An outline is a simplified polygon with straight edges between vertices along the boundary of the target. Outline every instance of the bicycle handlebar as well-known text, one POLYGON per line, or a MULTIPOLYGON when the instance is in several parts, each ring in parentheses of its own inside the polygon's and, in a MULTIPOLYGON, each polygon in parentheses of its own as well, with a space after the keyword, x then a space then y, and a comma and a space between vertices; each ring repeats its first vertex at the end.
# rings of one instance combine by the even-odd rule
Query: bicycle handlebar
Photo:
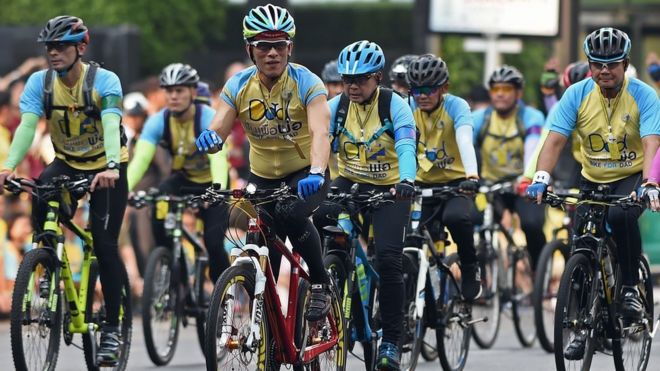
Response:
POLYGON ((19 194, 23 192, 28 192, 36 197, 44 198, 48 198, 50 192, 58 192, 66 190, 71 193, 78 194, 83 194, 88 192, 94 177, 93 175, 87 176, 79 176, 72 179, 64 174, 51 179, 48 183, 38 184, 34 180, 30 180, 22 178, 16 178, 7 180, 4 187, 10 192, 14 194, 19 194))
POLYGON ((157 188, 151 188, 147 191, 139 191, 128 200, 129 205, 138 209, 145 207, 148 204, 155 204, 162 201, 172 204, 180 203, 184 203, 186 207, 193 208, 199 208, 200 202, 197 196, 188 194, 181 196, 162 193, 157 188))

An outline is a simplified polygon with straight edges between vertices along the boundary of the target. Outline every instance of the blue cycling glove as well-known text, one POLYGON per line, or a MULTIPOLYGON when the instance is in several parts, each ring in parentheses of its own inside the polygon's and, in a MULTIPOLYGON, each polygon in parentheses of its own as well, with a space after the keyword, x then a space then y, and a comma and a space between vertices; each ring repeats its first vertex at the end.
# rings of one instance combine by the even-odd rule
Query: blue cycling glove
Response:
POLYGON ((221 138, 217 134, 215 131, 209 129, 205 129, 199 136, 196 140, 196 144, 198 151, 203 152, 212 152, 214 148, 217 148, 216 152, 222 149, 223 142, 221 138))
POLYGON ((546 192, 548 185, 547 185, 543 183, 534 183, 528 186, 526 191, 528 198, 535 200, 536 200, 538 195, 542 195, 546 192))
POLYGON ((325 180, 322 174, 310 174, 305 178, 298 182, 298 194, 303 200, 314 194, 317 193, 324 183, 325 180))

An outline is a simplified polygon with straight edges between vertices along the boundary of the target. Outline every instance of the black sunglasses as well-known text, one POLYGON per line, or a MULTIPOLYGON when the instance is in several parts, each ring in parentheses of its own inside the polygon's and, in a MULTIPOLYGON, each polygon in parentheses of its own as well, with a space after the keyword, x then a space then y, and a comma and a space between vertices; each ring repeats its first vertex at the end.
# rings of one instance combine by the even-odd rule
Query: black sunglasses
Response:
POLYGON ((292 42, 289 40, 267 41, 268 40, 259 40, 257 41, 253 41, 249 43, 252 46, 263 52, 267 52, 274 48, 279 52, 285 51, 292 42))
POLYGON ((60 42, 49 42, 44 44, 47 51, 50 51, 54 49, 59 52, 61 52, 67 49, 67 48, 71 46, 75 46, 75 44, 74 43, 60 42))
POLYGON ((344 84, 348 85, 355 84, 360 86, 366 84, 366 83, 370 78, 374 76, 374 75, 375 74, 371 73, 370 74, 352 75, 342 75, 341 79, 344 84))
POLYGON ((417 87, 411 87, 410 90, 411 94, 414 96, 426 95, 429 96, 436 93, 440 88, 440 86, 421 86, 417 87))

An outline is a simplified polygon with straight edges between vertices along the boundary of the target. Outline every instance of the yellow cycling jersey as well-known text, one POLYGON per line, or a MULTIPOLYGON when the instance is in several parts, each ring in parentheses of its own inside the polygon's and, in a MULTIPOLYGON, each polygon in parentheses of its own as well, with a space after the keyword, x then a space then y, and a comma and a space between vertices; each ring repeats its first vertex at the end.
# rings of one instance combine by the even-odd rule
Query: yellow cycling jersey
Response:
MULTIPOLYGON (((83 111, 54 109, 48 122, 48 130, 51 136, 56 156, 75 169, 84 170, 98 170, 106 167, 107 161, 105 155, 103 128, 102 122, 87 116, 83 111)), ((59 78, 53 78, 52 106, 70 107, 74 108, 86 105, 82 88, 89 64, 83 63, 83 70, 76 84, 70 88, 64 85, 59 78)), ((21 111, 34 113, 40 116, 44 113, 43 93, 45 70, 33 74, 26 85, 26 89, 21 101, 21 111)), ((121 97, 122 93, 119 80, 115 74, 100 67, 96 73, 91 96, 93 104, 97 107, 102 107, 101 97, 111 95, 121 97)), ((120 162, 127 162, 129 157, 127 147, 122 145, 120 155, 120 162)), ((116 113, 121 116, 121 112, 119 108, 114 107, 106 109, 102 112, 116 113)))
POLYGON ((320 79, 306 68, 300 65, 289 63, 285 71, 270 91, 260 82, 256 67, 250 67, 233 76, 227 83, 220 97, 236 110, 250 142, 250 159, 251 172, 260 177, 271 179, 278 179, 310 166, 311 137, 308 126, 307 105, 319 95, 327 95, 324 85, 320 79))
MULTIPOLYGON (((380 93, 380 88, 370 103, 365 105, 350 102, 344 126, 346 130, 355 140, 350 139, 346 134, 340 134, 338 141, 338 163, 339 175, 355 182, 379 185, 390 185, 399 182, 399 164, 397 155, 394 145, 394 139, 389 135, 384 133, 367 146, 365 142, 369 141, 382 127, 382 123, 378 113, 378 97, 380 93)), ((338 96, 330 102, 339 102, 338 96)))
POLYGON ((489 129, 490 135, 485 135, 480 149, 482 162, 481 177, 486 180, 495 182, 507 178, 514 177, 523 173, 524 169, 524 134, 519 132, 518 126, 516 122, 517 116, 517 112, 504 119, 494 112, 493 112, 489 129))
MULTIPOLYGON (((447 95, 440 106, 434 111, 429 114, 418 108, 414 112, 414 116, 420 136, 417 152, 418 165, 416 180, 426 184, 445 183, 453 180, 465 178, 465 170, 460 155, 456 138, 456 131, 453 113, 446 109, 446 99, 455 97, 447 95)), ((465 116, 469 118, 469 110, 465 116)))
MULTIPOLYGON (((186 178, 195 183, 208 183, 212 181, 210 167, 210 163, 207 155, 198 151, 195 145, 196 132, 194 119, 197 115, 202 116, 202 113, 195 112, 194 117, 184 122, 170 114, 169 122, 163 130, 169 130, 171 140, 167 149, 172 155, 172 171, 182 171, 186 174, 186 178)), ((213 110, 205 106, 197 105, 193 105, 192 110, 205 109, 213 113, 213 110)), ((210 122, 212 114, 209 114, 206 121, 210 122)), ((200 126, 209 126, 203 125, 200 122, 200 126)))
POLYGON ((617 181, 643 170, 643 148, 641 137, 649 134, 660 135, 660 105, 652 89, 638 80, 626 78, 617 97, 610 99, 604 98, 598 85, 591 79, 585 80, 570 87, 560 101, 551 130, 569 136, 574 128, 580 137, 580 153, 582 157, 582 175, 591 182, 606 183, 617 181))

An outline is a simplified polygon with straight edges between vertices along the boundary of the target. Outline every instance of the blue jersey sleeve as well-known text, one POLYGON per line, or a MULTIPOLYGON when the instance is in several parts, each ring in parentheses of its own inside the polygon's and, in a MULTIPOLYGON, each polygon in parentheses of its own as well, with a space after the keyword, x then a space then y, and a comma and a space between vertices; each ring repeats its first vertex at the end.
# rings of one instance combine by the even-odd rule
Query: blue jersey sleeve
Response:
POLYGON ((393 94, 390 106, 390 114, 392 118, 394 127, 395 147, 399 162, 399 170, 400 180, 409 179, 415 180, 417 168, 416 157, 416 126, 411 108, 405 100, 396 94, 393 94))
POLYGON ((342 95, 338 95, 329 100, 328 103, 331 115, 330 118, 329 132, 332 137, 336 127, 336 114, 341 96, 342 95))
POLYGON ((21 114, 26 113, 33 113, 40 117, 44 114, 43 99, 44 80, 46 71, 44 70, 33 73, 29 78, 26 84, 23 92, 21 96, 19 105, 21 114))
POLYGON ((473 111, 472 114, 472 120, 474 129, 473 132, 473 139, 475 144, 476 144, 478 137, 479 134, 484 121, 485 111, 485 109, 478 109, 480 110, 473 111))
POLYGON ((593 87, 594 83, 592 79, 586 79, 572 85, 567 89, 558 103, 556 104, 557 108, 552 118, 550 130, 568 137, 570 136, 576 125, 578 110, 583 98, 593 87))
POLYGON ((324 95, 327 96, 327 91, 321 79, 316 75, 301 65, 289 64, 289 73, 292 78, 294 78, 298 85, 299 97, 300 101, 306 106, 315 98, 320 95, 324 95))
POLYGON ((454 123, 454 129, 462 126, 467 125, 473 126, 472 116, 470 110, 468 103, 463 99, 459 97, 448 94, 445 97, 445 105, 446 111, 452 119, 454 123))
POLYGON ((649 86, 637 80, 631 79, 628 89, 635 100, 639 109, 640 119, 640 137, 644 137, 648 135, 660 135, 660 101, 654 90, 649 86))
MULTIPOLYGON (((114 72, 101 68, 99 68, 95 77, 94 88, 102 99, 111 96, 115 96, 121 99, 122 97, 122 89, 120 81, 118 77, 114 72)), ((100 113, 103 115, 109 113, 115 113, 122 117, 122 111, 120 107, 106 108, 100 113)))
POLYGON ((148 142, 155 145, 158 145, 163 136, 165 124, 164 121, 164 111, 166 110, 162 110, 149 117, 146 122, 143 130, 139 138, 148 142))
POLYGON ((237 100, 238 94, 242 88, 246 85, 249 80, 256 72, 256 66, 252 66, 239 72, 230 78, 226 83, 223 89, 220 94, 220 98, 233 108, 236 111, 238 105, 237 100))
POLYGON ((522 116, 523 121, 525 125, 525 131, 526 129, 525 137, 528 138, 532 137, 533 138, 539 136, 545 124, 545 119, 543 113, 539 110, 525 105, 525 109, 522 116))
POLYGON ((214 109, 206 105, 202 105, 201 125, 201 129, 203 130, 208 129, 211 125, 211 123, 215 114, 216 113, 214 109))

